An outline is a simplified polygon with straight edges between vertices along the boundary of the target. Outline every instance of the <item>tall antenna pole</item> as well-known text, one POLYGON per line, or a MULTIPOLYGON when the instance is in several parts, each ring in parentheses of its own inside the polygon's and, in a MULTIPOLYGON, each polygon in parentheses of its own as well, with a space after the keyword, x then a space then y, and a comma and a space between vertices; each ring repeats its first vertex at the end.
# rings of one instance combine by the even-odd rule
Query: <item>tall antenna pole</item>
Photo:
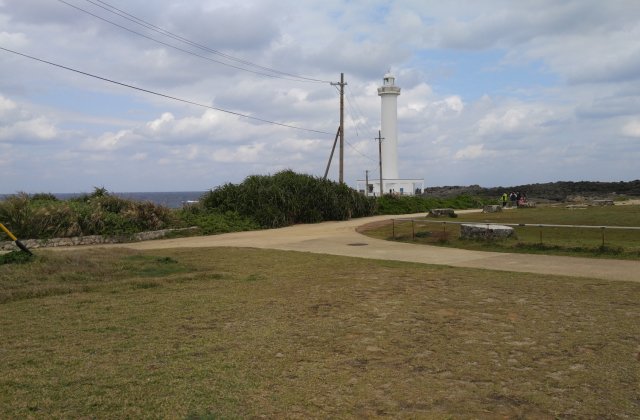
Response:
POLYGON ((340 82, 335 83, 331 83, 331 85, 340 85, 340 142, 339 165, 339 182, 344 184, 344 87, 346 84, 344 81, 344 73, 341 73, 341 77, 340 82))
POLYGON ((381 132, 379 129, 379 134, 376 140, 378 140, 379 144, 379 163, 380 183, 380 197, 384 196, 383 195, 383 185, 382 164, 382 140, 384 140, 385 139, 381 137, 381 132))

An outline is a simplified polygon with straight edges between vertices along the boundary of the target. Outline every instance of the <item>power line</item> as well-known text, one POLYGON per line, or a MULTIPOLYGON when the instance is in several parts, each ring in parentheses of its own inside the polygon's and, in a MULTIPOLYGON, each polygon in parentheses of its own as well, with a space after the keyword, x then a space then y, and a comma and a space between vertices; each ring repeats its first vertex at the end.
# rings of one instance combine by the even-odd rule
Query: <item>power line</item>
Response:
POLYGON ((26 58, 70 71, 114 84, 151 94, 162 97, 189 104, 222 112, 250 119, 270 124, 298 130, 322 134, 333 135, 332 133, 318 130, 304 128, 268 120, 248 115, 211 106, 157 92, 131 85, 82 71, 58 64, 25 54, 5 48, 0 46, 0 49, 26 58))
POLYGON ((354 151, 367 159, 377 163, 377 161, 376 160, 361 152, 354 146, 350 143, 347 141, 345 141, 354 151))
POLYGON ((240 59, 198 43, 176 34, 137 17, 102 0, 84 0, 109 12, 117 15, 156 32, 204 50, 231 60, 267 71, 284 75, 307 81, 322 83, 329 83, 331 82, 322 80, 298 75, 282 71, 254 63, 248 60, 240 59))
MULTIPOLYGON (((377 163, 378 161, 366 155, 359 150, 347 140, 343 141, 350 147, 358 154, 363 157, 370 160, 370 161, 375 162, 377 163)), ((335 88, 338 93, 339 95, 340 93, 340 88, 334 85, 335 88)), ((351 120, 355 122, 355 121, 352 114, 351 119, 351 120)), ((347 99, 347 104, 349 101, 347 97, 347 99)), ((357 127, 356 129, 356 136, 357 134, 357 127)), ((355 128, 355 123, 354 126, 355 128)))
MULTIPOLYGON (((353 149, 354 151, 367 159, 377 163, 378 162, 374 159, 365 154, 360 151, 354 146, 349 142, 345 139, 345 143, 353 149)), ((358 130, 357 132, 356 120, 354 119, 352 114, 351 113, 351 118, 354 123, 354 127, 356 130, 356 134, 359 138, 358 130)), ((339 94, 339 88, 334 86, 338 92, 339 94)), ((349 104, 348 98, 347 96, 347 101, 349 104)))
POLYGON ((57 0, 60 2, 103 21, 137 35, 157 43, 194 56, 213 62, 237 69, 268 77, 288 80, 299 81, 297 80, 274 75, 248 69, 207 57, 185 49, 165 42, 141 33, 104 18, 97 15, 91 12, 69 3, 63 0, 57 0))
POLYGON ((179 41, 187 44, 221 56, 229 60, 233 60, 244 64, 263 69, 272 73, 278 73, 282 75, 266 73, 262 71, 253 70, 243 67, 211 58, 168 43, 131 29, 63 0, 58 0, 59 2, 119 28, 154 42, 190 55, 236 69, 267 77, 300 82, 329 83, 325 81, 298 76, 254 64, 248 61, 235 58, 231 56, 198 44, 164 30, 135 17, 131 18, 124 16, 127 12, 117 13, 112 11, 103 6, 88 0, 88 2, 146 28, 179 41), (136 22, 134 18, 141 21, 136 22))
POLYGON ((353 92, 349 86, 348 87, 348 96, 351 95, 352 101, 355 109, 357 112, 355 113, 360 115, 358 116, 361 117, 364 119, 366 119, 359 106, 357 103, 355 96, 353 93, 353 92))

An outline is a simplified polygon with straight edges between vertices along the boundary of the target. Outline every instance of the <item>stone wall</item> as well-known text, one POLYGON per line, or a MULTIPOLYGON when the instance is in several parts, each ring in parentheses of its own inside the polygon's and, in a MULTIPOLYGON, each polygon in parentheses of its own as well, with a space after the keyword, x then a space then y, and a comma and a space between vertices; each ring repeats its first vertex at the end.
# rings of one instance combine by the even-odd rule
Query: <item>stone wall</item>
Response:
MULTIPOLYGON (((119 243, 136 242, 163 238, 172 232, 180 232, 197 230, 197 227, 179 229, 167 229, 155 231, 143 232, 130 235, 114 236, 108 236, 94 235, 65 238, 37 239, 32 239, 20 240, 27 248, 32 249, 51 247, 89 245, 112 244, 119 243)), ((9 251, 18 249, 14 242, 10 241, 0 242, 0 250, 9 251)))

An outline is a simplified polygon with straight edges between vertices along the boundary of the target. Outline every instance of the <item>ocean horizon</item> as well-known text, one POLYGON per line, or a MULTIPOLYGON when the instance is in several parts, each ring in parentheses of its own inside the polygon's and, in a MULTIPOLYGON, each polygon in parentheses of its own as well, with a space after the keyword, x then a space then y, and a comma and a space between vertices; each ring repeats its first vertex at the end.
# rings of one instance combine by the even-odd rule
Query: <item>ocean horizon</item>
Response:
MULTIPOLYGON (((108 193, 125 199, 137 201, 147 201, 170 208, 180 208, 189 202, 198 201, 207 191, 172 191, 168 192, 110 192, 108 193)), ((57 198, 61 200, 66 200, 91 193, 51 193, 57 198)), ((8 197, 16 194, 0 194, 0 201, 8 197)))

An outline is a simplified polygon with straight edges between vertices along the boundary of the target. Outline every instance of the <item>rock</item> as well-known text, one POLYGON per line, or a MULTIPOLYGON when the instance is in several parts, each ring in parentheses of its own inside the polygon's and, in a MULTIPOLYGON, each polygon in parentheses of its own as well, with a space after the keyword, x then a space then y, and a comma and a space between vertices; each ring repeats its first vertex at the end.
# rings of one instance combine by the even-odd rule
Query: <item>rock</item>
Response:
POLYGON ((514 229, 511 227, 502 225, 474 224, 462 224, 460 231, 460 239, 503 239, 508 238, 514 235, 514 229))
POLYGON ((455 213, 454 209, 448 208, 443 208, 439 209, 431 209, 427 216, 430 217, 440 217, 442 216, 455 217, 455 213))
POLYGON ((594 200, 590 203, 595 206, 611 206, 615 205, 613 200, 603 199, 600 200, 594 200))
POLYGON ((491 213, 500 212, 502 211, 502 207, 499 205, 485 205, 482 212, 485 213, 491 213))

